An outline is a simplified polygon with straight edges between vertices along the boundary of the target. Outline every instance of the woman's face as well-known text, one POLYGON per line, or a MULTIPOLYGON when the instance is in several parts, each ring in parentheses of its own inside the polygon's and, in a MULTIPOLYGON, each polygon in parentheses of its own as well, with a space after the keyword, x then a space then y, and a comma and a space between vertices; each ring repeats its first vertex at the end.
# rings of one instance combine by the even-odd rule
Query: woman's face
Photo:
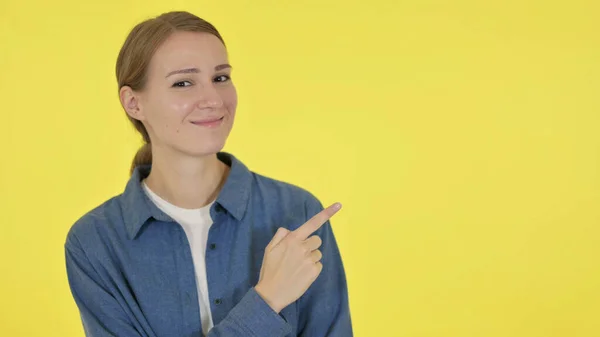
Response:
POLYGON ((237 104, 237 94, 230 77, 231 72, 226 49, 218 38, 208 33, 186 32, 175 32, 158 49, 150 62, 147 78, 146 87, 139 94, 138 100, 139 116, 150 136, 153 147, 159 146, 166 149, 171 149, 190 156, 199 156, 213 154, 222 149, 232 128, 237 104))

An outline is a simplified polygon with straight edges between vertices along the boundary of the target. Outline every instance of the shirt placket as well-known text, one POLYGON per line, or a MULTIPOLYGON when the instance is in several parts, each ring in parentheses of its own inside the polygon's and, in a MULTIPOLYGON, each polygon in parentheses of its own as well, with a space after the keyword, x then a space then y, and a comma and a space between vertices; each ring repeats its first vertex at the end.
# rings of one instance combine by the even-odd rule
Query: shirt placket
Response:
POLYGON ((182 326, 184 330, 182 332, 183 336, 202 336, 202 324, 200 316, 200 312, 196 282, 195 277, 195 270, 190 245, 186 235, 182 227, 178 223, 174 223, 174 227, 177 232, 176 238, 178 242, 174 245, 175 249, 177 268, 177 279, 179 283, 180 295, 182 307, 182 326))

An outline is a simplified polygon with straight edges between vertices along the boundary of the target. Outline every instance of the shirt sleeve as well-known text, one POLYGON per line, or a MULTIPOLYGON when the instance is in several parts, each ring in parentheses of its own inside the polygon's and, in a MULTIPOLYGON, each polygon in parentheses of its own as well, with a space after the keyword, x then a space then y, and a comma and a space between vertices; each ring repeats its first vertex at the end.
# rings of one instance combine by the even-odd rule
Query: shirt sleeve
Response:
POLYGON ((277 337, 281 337, 288 336, 292 331, 292 327, 264 301, 256 291, 255 288, 251 288, 238 304, 230 311, 225 319, 210 330, 207 337, 224 337, 235 336, 268 337, 272 336, 277 337))
MULTIPOLYGON (((353 336, 349 303, 348 287, 342 260, 330 222, 328 221, 313 235, 318 235, 322 240, 321 250, 323 267, 322 271, 315 281, 299 300, 300 310, 298 337, 349 337, 353 336)), ((324 209, 320 201, 313 196, 306 201, 307 220, 324 209)))
MULTIPOLYGON (((157 337, 149 326, 144 326, 132 318, 119 302, 104 285, 86 255, 73 236, 69 236, 65 244, 66 267, 69 285, 73 296, 79 310, 86 337, 157 337)), ((284 337, 291 333, 292 327, 263 300, 252 287, 238 304, 229 312, 226 318, 210 330, 207 337, 284 337)))
POLYGON ((117 300, 103 285, 99 276, 92 266, 84 252, 79 246, 76 239, 70 235, 65 244, 66 267, 69 284, 71 292, 78 307, 86 337, 151 337, 133 323, 117 300))

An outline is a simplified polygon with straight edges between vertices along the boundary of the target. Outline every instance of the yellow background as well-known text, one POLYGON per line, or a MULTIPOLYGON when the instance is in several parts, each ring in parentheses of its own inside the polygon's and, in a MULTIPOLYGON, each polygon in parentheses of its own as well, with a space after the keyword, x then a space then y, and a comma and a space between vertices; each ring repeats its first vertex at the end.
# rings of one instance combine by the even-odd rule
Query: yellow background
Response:
POLYGON ((372 0, 368 1, 182 0, 44 1, 4 0, 0 1, 0 263, 0 336, 83 336, 83 330, 65 278, 63 245, 66 233, 77 217, 124 189, 131 159, 140 142, 119 104, 114 69, 117 53, 128 31, 139 21, 172 9, 187 9, 215 24, 227 41, 240 98, 237 122, 226 148, 255 171, 308 188, 326 204, 340 200, 346 208, 332 220, 347 269, 355 336, 465 337, 496 336, 600 336, 600 26, 598 1, 372 0))

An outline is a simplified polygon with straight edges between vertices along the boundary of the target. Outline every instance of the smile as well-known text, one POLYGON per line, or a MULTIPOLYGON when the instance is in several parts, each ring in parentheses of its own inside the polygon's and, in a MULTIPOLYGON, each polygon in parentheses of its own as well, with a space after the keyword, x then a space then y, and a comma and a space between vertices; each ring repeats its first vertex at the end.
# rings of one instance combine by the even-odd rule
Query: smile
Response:
POLYGON ((224 116, 217 119, 209 119, 201 121, 191 121, 192 124, 203 127, 210 128, 214 128, 219 126, 222 124, 224 117, 224 116))

